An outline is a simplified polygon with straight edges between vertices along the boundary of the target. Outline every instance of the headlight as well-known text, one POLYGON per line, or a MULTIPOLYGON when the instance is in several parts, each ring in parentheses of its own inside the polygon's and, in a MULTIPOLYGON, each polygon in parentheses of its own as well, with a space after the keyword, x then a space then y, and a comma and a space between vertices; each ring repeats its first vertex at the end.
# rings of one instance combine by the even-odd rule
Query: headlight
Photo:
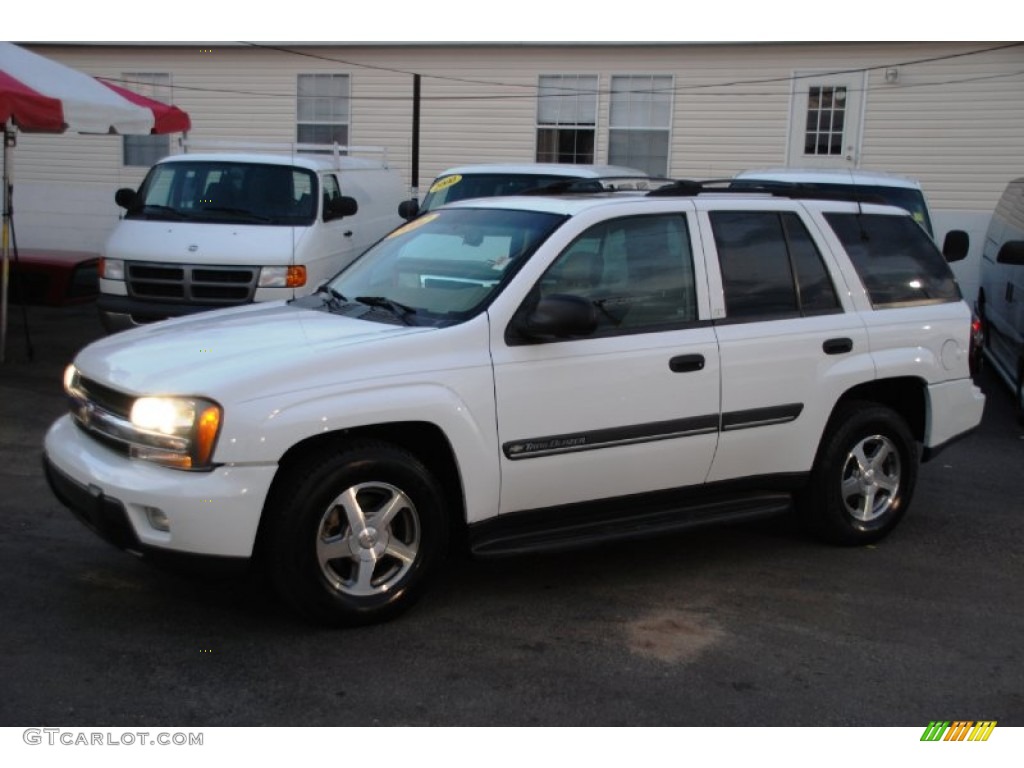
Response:
POLYGON ((74 365, 69 365, 64 374, 64 387, 71 403, 71 414, 80 427, 107 445, 131 457, 179 469, 194 470, 209 469, 221 424, 223 411, 217 403, 202 397, 148 396, 134 398, 81 375, 74 365))
POLYGON ((291 288, 305 286, 307 277, 305 265, 282 267, 261 267, 258 283, 259 287, 287 287, 291 288))
POLYGON ((221 407, 211 401, 201 398, 157 397, 142 397, 135 400, 130 413, 130 420, 135 436, 130 445, 130 453, 132 457, 182 469, 201 469, 209 466, 221 423, 221 407))
POLYGON ((116 259, 100 258, 98 271, 101 278, 113 280, 125 280, 124 261, 120 259, 116 259))

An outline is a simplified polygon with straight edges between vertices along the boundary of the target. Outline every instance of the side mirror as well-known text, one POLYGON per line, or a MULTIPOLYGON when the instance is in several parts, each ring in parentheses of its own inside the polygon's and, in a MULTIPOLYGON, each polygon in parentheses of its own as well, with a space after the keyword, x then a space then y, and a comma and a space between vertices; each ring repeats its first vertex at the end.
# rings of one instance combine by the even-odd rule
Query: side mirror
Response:
POLYGON ((1007 241, 1001 246, 996 259, 997 263, 1017 266, 1024 265, 1024 241, 1018 240, 1014 241, 1007 241))
POLYGON ((324 210, 324 221, 329 221, 356 214, 358 210, 358 204, 354 197, 347 196, 342 196, 333 198, 326 202, 324 210))
POLYGON ((970 240, 967 232, 960 230, 951 230, 946 235, 943 243, 942 252, 947 262, 955 262, 964 259, 967 255, 969 248, 970 240))
POLYGON ((115 193, 114 200, 117 205, 127 210, 137 207, 138 201, 138 195, 135 189, 127 188, 120 188, 115 193))
POLYGON ((597 313, 592 301, 579 296, 564 294, 555 294, 540 299, 534 307, 517 319, 512 328, 518 338, 533 341, 553 340, 587 336, 593 333, 597 326, 597 313))
POLYGON ((415 199, 410 199, 400 202, 398 209, 398 213, 404 220, 410 220, 416 217, 419 212, 419 202, 415 199))

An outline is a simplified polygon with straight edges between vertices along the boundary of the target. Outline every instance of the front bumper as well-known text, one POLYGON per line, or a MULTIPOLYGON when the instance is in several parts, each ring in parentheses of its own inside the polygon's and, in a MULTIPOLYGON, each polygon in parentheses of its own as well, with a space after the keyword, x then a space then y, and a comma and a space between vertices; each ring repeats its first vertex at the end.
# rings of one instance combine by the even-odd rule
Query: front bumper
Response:
POLYGON ((52 425, 45 438, 44 467, 53 492, 83 522, 103 538, 122 549, 146 554, 159 553, 250 559, 265 499, 278 466, 274 465, 221 466, 209 472, 187 472, 165 468, 121 456, 86 436, 67 414, 52 425), (160 530, 150 523, 150 510, 158 509, 166 516, 168 531, 160 530))

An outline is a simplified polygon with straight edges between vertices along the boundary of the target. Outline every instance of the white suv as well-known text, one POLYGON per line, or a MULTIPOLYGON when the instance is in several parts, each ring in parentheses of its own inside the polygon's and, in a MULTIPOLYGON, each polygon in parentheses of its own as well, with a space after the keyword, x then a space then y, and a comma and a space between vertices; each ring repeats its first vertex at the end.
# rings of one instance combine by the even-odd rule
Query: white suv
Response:
POLYGON ((65 376, 71 411, 52 426, 45 443, 47 475, 58 497, 96 531, 122 548, 152 555, 206 556, 263 563, 286 600, 307 616, 332 625, 358 624, 392 617, 416 599, 455 540, 481 555, 550 550, 795 510, 822 539, 842 544, 874 543, 894 528, 909 506, 920 461, 979 425, 985 400, 967 371, 971 314, 940 251, 905 211, 888 206, 703 191, 682 182, 646 196, 507 197, 464 201, 421 216, 385 238, 313 296, 173 320, 98 341, 80 352, 65 376))

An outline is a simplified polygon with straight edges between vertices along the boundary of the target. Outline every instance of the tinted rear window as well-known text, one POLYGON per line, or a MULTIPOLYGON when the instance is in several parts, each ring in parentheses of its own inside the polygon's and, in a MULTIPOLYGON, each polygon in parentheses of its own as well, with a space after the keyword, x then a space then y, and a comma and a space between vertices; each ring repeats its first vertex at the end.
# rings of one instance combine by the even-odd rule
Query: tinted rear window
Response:
POLYGON ((873 306, 877 308, 907 304, 958 301, 961 295, 948 264, 924 230, 909 217, 877 214, 827 213, 825 218, 843 244, 868 293, 873 306))

